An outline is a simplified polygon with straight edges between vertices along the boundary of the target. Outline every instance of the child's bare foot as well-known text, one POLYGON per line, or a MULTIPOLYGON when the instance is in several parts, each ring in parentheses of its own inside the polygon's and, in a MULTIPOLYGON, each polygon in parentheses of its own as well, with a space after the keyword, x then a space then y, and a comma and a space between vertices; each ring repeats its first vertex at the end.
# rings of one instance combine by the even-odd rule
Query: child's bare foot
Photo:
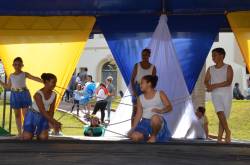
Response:
POLYGON ((148 143, 155 143, 156 141, 156 137, 155 136, 151 136, 147 142, 148 143))
POLYGON ((225 142, 227 143, 231 143, 231 131, 230 130, 226 133, 225 142))

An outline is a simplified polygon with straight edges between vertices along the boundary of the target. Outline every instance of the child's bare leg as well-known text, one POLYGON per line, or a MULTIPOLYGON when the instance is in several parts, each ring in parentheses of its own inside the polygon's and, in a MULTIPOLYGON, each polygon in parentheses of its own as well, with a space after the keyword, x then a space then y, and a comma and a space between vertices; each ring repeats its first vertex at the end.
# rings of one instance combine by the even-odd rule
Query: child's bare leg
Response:
POLYGON ((151 121, 152 133, 148 141, 149 143, 153 143, 156 142, 156 137, 162 126, 162 118, 158 115, 154 115, 153 117, 152 115, 151 121))
POLYGON ((48 140, 48 136, 49 138, 48 134, 48 130, 44 131, 43 131, 38 135, 37 139, 38 137, 38 140, 45 141, 43 140, 48 140))
POLYGON ((21 116, 22 112, 21 114, 21 109, 14 109, 15 114, 16 124, 18 133, 18 137, 19 135, 21 138, 22 132, 22 123, 21 116))
POLYGON ((130 137, 133 142, 139 142, 144 141, 144 137, 142 133, 138 132, 133 132, 130 137))
POLYGON ((222 142, 224 130, 222 125, 220 121, 219 120, 218 132, 218 136, 217 140, 220 144, 222 142))
POLYGON ((226 143, 230 143, 231 141, 231 132, 228 126, 228 125, 224 112, 217 112, 217 115, 221 124, 223 129, 225 130, 226 134, 226 138, 225 139, 226 143))
POLYGON ((33 136, 33 134, 28 132, 26 132, 24 131, 22 135, 23 140, 32 140, 33 136))

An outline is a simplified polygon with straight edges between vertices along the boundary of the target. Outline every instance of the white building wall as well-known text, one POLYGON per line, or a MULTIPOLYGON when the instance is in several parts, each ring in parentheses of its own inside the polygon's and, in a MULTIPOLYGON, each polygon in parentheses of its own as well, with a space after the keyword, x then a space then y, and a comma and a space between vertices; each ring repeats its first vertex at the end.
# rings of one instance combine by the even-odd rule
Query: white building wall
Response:
MULTIPOLYGON (((87 67, 88 69, 88 74, 92 75, 94 80, 95 81, 100 82, 101 80, 101 69, 103 64, 109 61, 113 61, 113 57, 111 52, 104 37, 100 34, 96 34, 93 39, 89 39, 86 45, 84 52, 81 57, 77 66, 76 70, 77 74, 80 70, 80 68, 87 67)), ((119 70, 118 69, 117 84, 117 91, 118 93, 121 89, 124 93, 126 90, 126 85, 119 70)))
MULTIPOLYGON (((245 64, 241 54, 240 50, 233 34, 228 32, 226 33, 219 33, 219 42, 214 42, 206 60, 206 70, 209 66, 214 65, 212 59, 211 52, 213 48, 219 47, 223 47, 227 53, 226 55, 225 62, 233 66, 234 74, 234 78, 233 83, 238 82, 244 94, 247 89, 247 85, 246 80, 248 76, 246 73, 245 64)), ((86 45, 85 51, 81 57, 79 62, 77 66, 77 73, 81 67, 87 67, 89 70, 89 74, 91 74, 95 81, 101 81, 101 67, 105 62, 113 60, 112 54, 103 35, 99 34, 98 35, 94 35, 94 39, 89 39, 86 45)), ((204 94, 200 93, 203 88, 205 90, 203 85, 204 77, 205 72, 201 72, 199 80, 195 90, 196 91, 193 95, 193 99, 197 101, 197 105, 203 105, 202 102, 204 94)), ((117 91, 121 90, 125 92, 126 86, 124 81, 119 71, 118 72, 118 82, 117 80, 118 87, 117 91)), ((210 99, 210 96, 207 92, 206 99, 210 99)))

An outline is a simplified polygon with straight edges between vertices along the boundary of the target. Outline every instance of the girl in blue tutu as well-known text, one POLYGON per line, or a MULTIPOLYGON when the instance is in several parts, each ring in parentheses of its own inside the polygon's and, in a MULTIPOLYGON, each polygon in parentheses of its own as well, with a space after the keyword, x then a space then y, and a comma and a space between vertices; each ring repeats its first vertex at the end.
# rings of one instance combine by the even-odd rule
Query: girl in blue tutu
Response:
POLYGON ((55 132, 59 132, 61 128, 61 123, 54 119, 54 114, 56 99, 56 93, 53 91, 56 85, 57 79, 55 75, 50 73, 43 73, 41 76, 42 81, 43 79, 44 87, 36 92, 34 96, 34 101, 32 105, 28 110, 25 117, 24 124, 23 140, 32 140, 32 138, 36 135, 37 139, 40 140, 48 140, 48 137, 49 123, 51 124, 55 131, 55 132))
POLYGON ((13 64, 13 65, 15 72, 11 74, 6 85, 4 82, 0 81, 0 83, 3 87, 7 89, 11 89, 10 104, 11 108, 14 109, 16 121, 17 128, 18 132, 18 136, 21 136, 22 130, 22 114, 24 117, 29 106, 31 106, 32 102, 31 98, 30 93, 26 85, 26 78, 39 82, 43 81, 39 78, 31 75, 31 74, 22 71, 23 63, 23 62, 22 58, 18 57, 14 59, 13 64))
POLYGON ((167 122, 163 117, 164 114, 172 111, 172 106, 168 98, 163 91, 159 91, 155 90, 156 84, 157 86, 158 76, 147 75, 142 78, 141 85, 141 89, 143 94, 139 96, 137 103, 137 109, 135 117, 133 122, 133 126, 127 135, 133 140, 131 141, 137 142, 146 141, 150 143, 159 142, 165 142, 169 140, 171 136, 167 126, 167 122))

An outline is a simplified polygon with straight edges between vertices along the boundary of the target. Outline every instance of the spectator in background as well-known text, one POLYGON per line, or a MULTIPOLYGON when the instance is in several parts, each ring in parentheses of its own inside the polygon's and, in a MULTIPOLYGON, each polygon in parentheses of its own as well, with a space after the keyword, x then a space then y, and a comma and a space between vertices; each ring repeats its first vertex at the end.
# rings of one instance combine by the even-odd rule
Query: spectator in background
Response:
POLYGON ((87 67, 83 68, 84 69, 80 72, 79 76, 83 84, 87 81, 88 72, 88 68, 87 67))
POLYGON ((245 98, 242 94, 239 88, 239 83, 235 83, 233 91, 233 98, 237 100, 244 100, 245 98))
POLYGON ((106 79, 106 83, 105 81, 106 85, 105 83, 107 90, 108 88, 108 96, 106 100, 107 100, 107 105, 108 117, 107 121, 110 122, 111 106, 113 97, 115 96, 115 88, 113 84, 112 85, 113 79, 113 77, 112 76, 108 76, 106 79))
POLYGON ((76 79, 76 84, 82 84, 81 78, 80 77, 80 73, 78 73, 76 79))
POLYGON ((64 100, 69 101, 73 96, 73 92, 76 88, 77 84, 76 83, 76 78, 77 78, 75 74, 75 72, 74 72, 71 79, 69 84, 65 93, 66 93, 66 99, 64 100))

